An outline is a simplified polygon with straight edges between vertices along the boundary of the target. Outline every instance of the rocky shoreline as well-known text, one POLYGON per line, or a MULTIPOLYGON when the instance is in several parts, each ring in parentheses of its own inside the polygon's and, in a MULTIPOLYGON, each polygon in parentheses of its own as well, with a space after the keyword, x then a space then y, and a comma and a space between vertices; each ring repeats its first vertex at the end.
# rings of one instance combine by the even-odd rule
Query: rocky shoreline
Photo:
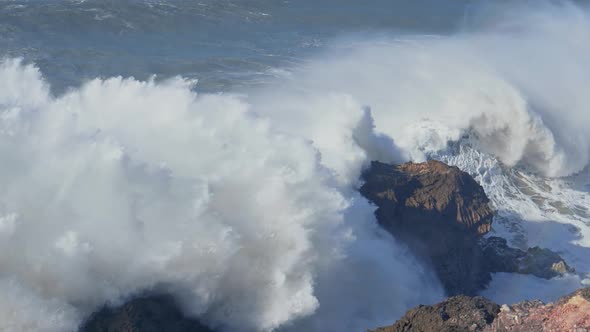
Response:
MULTIPOLYGON (((409 163, 395 166, 374 161, 362 176, 364 183, 360 190, 361 194, 378 207, 375 213, 379 224, 389 231, 396 239, 406 244, 411 251, 433 268, 450 298, 436 305, 418 307, 409 311, 391 327, 378 328, 375 332, 420 331, 567 331, 559 328, 583 328, 578 331, 590 331, 590 289, 581 290, 563 298, 554 304, 546 304, 536 301, 529 301, 510 306, 500 306, 484 298, 475 296, 489 284, 492 273, 501 272, 528 274, 548 279, 574 271, 558 254, 547 249, 536 247, 525 250, 509 247, 505 239, 485 236, 491 229, 494 215, 484 190, 469 174, 438 161, 430 161, 423 163, 409 163)), ((184 317, 173 299, 166 295, 148 295, 132 299, 117 308, 105 307, 91 316, 79 331, 84 332, 132 331, 137 332, 167 331, 178 332, 191 331, 212 332, 198 321, 184 317)))
POLYGON ((456 296, 451 297, 440 303, 429 306, 420 306, 409 311, 392 326, 378 328, 371 332, 427 332, 442 331, 501 332, 516 331, 521 332, 564 331, 586 332, 590 331, 590 288, 585 288, 563 297, 554 303, 545 304, 540 301, 525 301, 512 305, 499 305, 481 297, 456 296))

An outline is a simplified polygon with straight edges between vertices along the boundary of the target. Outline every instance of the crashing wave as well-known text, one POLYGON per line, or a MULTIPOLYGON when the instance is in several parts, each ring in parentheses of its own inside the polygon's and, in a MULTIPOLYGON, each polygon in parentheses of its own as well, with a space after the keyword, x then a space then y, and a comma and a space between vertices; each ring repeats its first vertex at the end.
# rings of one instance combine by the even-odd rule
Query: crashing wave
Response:
MULTIPOLYGON (((277 130, 269 121, 253 113, 247 104, 232 96, 198 95, 191 91, 191 83, 179 78, 158 84, 120 78, 98 79, 58 97, 51 96, 37 69, 13 59, 0 64, 0 151, 2 155, 0 204, 1 290, 5 294, 19 293, 36 306, 15 306, 12 297, 0 299, 0 311, 14 313, 0 323, 0 329, 27 330, 38 320, 56 322, 38 330, 47 331, 73 330, 83 317, 104 303, 119 301, 144 290, 163 289, 176 295, 188 313, 201 317, 213 325, 244 330, 269 330, 317 311, 326 313, 304 322, 323 331, 363 327, 376 320, 384 322, 402 313, 409 305, 441 297, 438 285, 409 254, 376 225, 372 206, 339 180, 356 174, 339 174, 318 164, 318 152, 308 141, 277 130), (333 316, 346 317, 341 326, 325 318, 333 316), (343 294, 341 289, 356 290, 355 294, 343 294)), ((343 151, 356 157, 346 160, 333 159, 336 170, 352 167, 358 171, 367 158, 350 133, 342 136, 343 151)), ((358 109, 359 117, 350 126, 356 134, 371 134, 369 115, 358 109)))
POLYGON ((355 44, 354 50, 313 60, 270 88, 249 92, 247 97, 194 93, 192 82, 179 78, 160 82, 118 78, 96 79, 55 97, 37 69, 18 60, 4 60, 0 66, 0 182, 4 185, 0 197, 0 289, 6 296, 0 300, 0 329, 51 331, 73 330, 87 314, 106 302, 115 303, 144 290, 162 289, 175 295, 189 314, 202 317, 211 325, 240 330, 306 329, 316 331, 355 331, 392 322, 411 306, 438 300, 442 295, 437 280, 375 223, 372 206, 356 192, 360 171, 371 159, 392 162, 436 156, 477 176, 499 211, 495 231, 520 235, 511 240, 524 247, 539 243, 561 253, 580 272, 576 284, 590 271, 588 233, 589 188, 578 186, 590 159, 586 86, 590 86, 590 18, 585 10, 570 4, 546 5, 514 17, 502 15, 487 25, 454 36, 416 37, 355 44), (458 142, 470 134, 470 145, 448 150, 449 142, 458 142))

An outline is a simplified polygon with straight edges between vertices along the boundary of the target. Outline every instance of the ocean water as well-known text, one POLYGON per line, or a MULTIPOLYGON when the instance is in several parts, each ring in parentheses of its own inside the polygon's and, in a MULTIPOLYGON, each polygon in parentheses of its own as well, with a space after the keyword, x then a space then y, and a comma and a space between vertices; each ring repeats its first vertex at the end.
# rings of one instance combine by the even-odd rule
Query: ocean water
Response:
POLYGON ((221 0, 187 1, 178 0, 168 1, 0 1, 0 45, 5 55, 24 58, 36 64, 51 83, 53 91, 60 91, 96 77, 129 76, 144 80, 155 74, 163 78, 179 75, 200 80, 199 89, 208 92, 230 91, 238 87, 246 87, 267 82, 285 67, 296 66, 337 38, 353 34, 388 34, 392 31, 398 32, 419 31, 425 33, 448 32, 454 30, 463 13, 463 8, 469 1, 448 1, 443 4, 433 0, 405 1, 374 1, 369 5, 353 1, 278 1, 256 0, 237 1, 221 0))
POLYGON ((445 296, 432 271, 376 224, 373 207, 357 193, 360 171, 372 160, 399 162, 437 158, 471 173, 482 185, 497 212, 491 234, 506 237, 512 245, 525 249, 537 245, 558 251, 577 272, 552 280, 498 273, 483 294, 503 304, 535 297, 550 301, 571 290, 590 284, 590 97, 590 10, 580 1, 475 1, 461 0, 331 1, 210 0, 194 1, 77 1, 3 0, 0 9, 0 217, 0 331, 75 331, 84 318, 105 303, 115 304, 148 290, 173 293, 186 312, 223 331, 359 331, 393 322, 412 306, 439 301, 445 296))

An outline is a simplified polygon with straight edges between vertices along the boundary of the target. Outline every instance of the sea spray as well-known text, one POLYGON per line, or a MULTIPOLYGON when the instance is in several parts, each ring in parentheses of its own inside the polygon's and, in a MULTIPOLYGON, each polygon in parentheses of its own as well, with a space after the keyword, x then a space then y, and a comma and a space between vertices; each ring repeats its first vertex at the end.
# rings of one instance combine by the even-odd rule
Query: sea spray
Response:
POLYGON ((0 322, 0 329, 52 331, 74 330, 84 317, 105 303, 115 304, 144 291, 167 291, 176 296, 186 312, 224 330, 268 331, 320 312, 304 323, 321 331, 364 328, 370 324, 388 322, 413 305, 436 300, 442 296, 438 283, 407 251, 376 225, 372 206, 350 187, 358 174, 340 171, 353 161, 356 172, 368 158, 351 133, 360 126, 355 135, 373 135, 369 115, 358 109, 358 118, 343 126, 343 142, 357 156, 351 160, 334 156, 331 169, 320 165, 321 154, 305 139, 277 130, 269 120, 259 116, 246 104, 233 96, 199 95, 191 91, 192 82, 177 78, 159 83, 118 78, 96 79, 59 97, 52 97, 39 72, 32 65, 24 65, 18 60, 5 60, 0 66, 0 81, 4 91, 0 98, 0 152, 4 158, 0 170, 1 194, 0 286, 5 294, 21 293, 26 305, 16 306, 10 295, 0 300, 0 308, 13 314, 0 322), (354 295, 341 290, 355 288, 354 295), (38 321, 54 322, 40 327, 38 321), (347 317, 338 323, 334 317, 347 317))
POLYGON ((510 237, 514 228, 526 245, 539 244, 559 251, 583 275, 588 273, 588 190, 574 180, 545 179, 584 171, 589 161, 587 96, 590 23, 586 9, 571 4, 543 4, 534 9, 511 5, 495 9, 492 17, 451 36, 406 36, 358 41, 310 60, 273 85, 242 95, 194 93, 194 83, 178 77, 160 82, 122 78, 94 79, 55 96, 34 65, 25 65, 19 60, 4 60, 0 66, 0 179, 3 189, 0 195, 0 288, 6 296, 0 300, 0 328, 15 331, 73 331, 82 319, 104 303, 115 304, 143 291, 158 290, 174 293, 186 312, 222 329, 253 331, 268 330, 357 331, 391 322, 413 305, 438 301, 443 295, 433 275, 374 223, 373 207, 356 193, 360 171, 371 160, 398 162, 436 157, 469 170, 482 184, 500 212, 494 229, 510 237), (515 185, 517 172, 527 181, 545 182, 528 191, 515 185), (468 140, 470 150, 452 150, 468 140), (574 213, 566 214, 558 201, 574 213))

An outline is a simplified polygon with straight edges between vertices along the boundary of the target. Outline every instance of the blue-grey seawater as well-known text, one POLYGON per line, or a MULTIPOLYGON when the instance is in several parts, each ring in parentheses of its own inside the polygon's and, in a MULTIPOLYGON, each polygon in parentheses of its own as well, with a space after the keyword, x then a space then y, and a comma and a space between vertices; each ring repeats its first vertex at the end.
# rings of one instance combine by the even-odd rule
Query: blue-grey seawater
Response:
POLYGON ((380 0, 367 2, 329 0, 325 1, 211 0, 196 1, 182 0, 160 1, 143 0, 101 1, 0 1, 0 49, 3 56, 22 57, 28 62, 35 62, 57 91, 95 77, 130 76, 143 80, 155 74, 164 77, 179 75, 200 80, 200 88, 207 91, 227 90, 234 86, 265 83, 274 69, 296 65, 308 56, 319 51, 336 38, 352 34, 429 33, 447 33, 457 28, 469 1, 403 0, 390 1, 380 0))

